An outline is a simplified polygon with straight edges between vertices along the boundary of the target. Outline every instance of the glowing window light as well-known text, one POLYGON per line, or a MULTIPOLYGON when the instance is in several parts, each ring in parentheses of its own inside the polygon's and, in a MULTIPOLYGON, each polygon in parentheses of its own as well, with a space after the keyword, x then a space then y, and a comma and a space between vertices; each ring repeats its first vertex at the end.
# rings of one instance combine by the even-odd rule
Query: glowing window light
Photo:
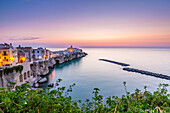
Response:
POLYGON ((14 59, 13 55, 12 57, 9 58, 13 61, 14 59))
POLYGON ((21 59, 24 63, 25 61, 25 57, 22 57, 21 59))
POLYGON ((44 58, 47 58, 47 55, 44 55, 44 58))

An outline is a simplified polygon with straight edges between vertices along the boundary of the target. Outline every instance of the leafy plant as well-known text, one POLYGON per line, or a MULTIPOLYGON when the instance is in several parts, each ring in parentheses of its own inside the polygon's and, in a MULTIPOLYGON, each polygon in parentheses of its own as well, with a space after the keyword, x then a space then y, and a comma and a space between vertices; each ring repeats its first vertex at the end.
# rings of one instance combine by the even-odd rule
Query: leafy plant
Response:
MULTIPOLYGON (((70 95, 69 97, 69 92, 72 92, 72 87, 76 85, 75 84, 74 82, 67 90, 65 87, 59 87, 55 90, 50 91, 48 86, 46 93, 44 90, 36 89, 34 89, 27 83, 20 86, 16 86, 14 91, 9 88, 7 91, 4 87, 0 88, 0 112, 3 113, 9 112, 14 113, 21 113, 19 112, 26 113, 52 113, 56 112, 63 113, 110 113, 118 113, 122 112, 133 113, 149 113, 147 112, 154 113, 166 113, 170 112, 170 94, 167 94, 167 90, 168 84, 160 84, 158 88, 155 92, 151 93, 152 92, 147 91, 147 87, 144 87, 144 91, 142 93, 140 89, 136 89, 134 93, 131 93, 127 92, 126 86, 126 82, 124 82, 125 89, 126 93, 126 96, 122 94, 122 97, 113 96, 108 97, 104 100, 103 96, 99 94, 100 89, 96 88, 94 88, 92 100, 90 102, 90 99, 86 99, 85 103, 81 103, 81 100, 77 101, 72 100, 70 95)), ((12 87, 16 84, 11 82, 11 84, 9 87, 12 87)), ((63 79, 58 79, 57 83, 61 82, 62 80, 63 79)))
POLYGON ((23 66, 21 65, 17 65, 19 66, 14 66, 10 68, 7 68, 3 69, 4 74, 8 74, 13 72, 15 69, 16 72, 20 72, 21 73, 23 69, 23 66))

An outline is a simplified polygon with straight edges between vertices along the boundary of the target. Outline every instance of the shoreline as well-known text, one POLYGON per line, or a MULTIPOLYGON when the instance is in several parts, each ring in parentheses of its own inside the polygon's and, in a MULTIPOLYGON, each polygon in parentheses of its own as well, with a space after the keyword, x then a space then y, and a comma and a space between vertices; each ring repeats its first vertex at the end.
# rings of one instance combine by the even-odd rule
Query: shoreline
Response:
MULTIPOLYGON (((5 87, 7 88, 9 84, 9 82, 14 82, 16 83, 15 87, 16 86, 26 83, 28 81, 31 86, 38 88, 39 85, 36 85, 38 82, 39 81, 43 79, 43 76, 47 76, 45 75, 49 74, 49 70, 50 68, 54 68, 55 65, 64 63, 70 61, 74 59, 85 57, 88 54, 84 52, 78 52, 76 53, 71 53, 63 55, 57 56, 55 56, 51 58, 44 60, 38 60, 30 62, 20 63, 19 62, 16 66, 20 65, 23 66, 23 69, 21 73, 14 70, 11 71, 13 72, 6 74, 5 74, 3 69, 0 70, 1 73, 0 77, 0 81, 2 85, 1 87, 5 87)), ((7 68, 11 69, 13 66, 7 68)))

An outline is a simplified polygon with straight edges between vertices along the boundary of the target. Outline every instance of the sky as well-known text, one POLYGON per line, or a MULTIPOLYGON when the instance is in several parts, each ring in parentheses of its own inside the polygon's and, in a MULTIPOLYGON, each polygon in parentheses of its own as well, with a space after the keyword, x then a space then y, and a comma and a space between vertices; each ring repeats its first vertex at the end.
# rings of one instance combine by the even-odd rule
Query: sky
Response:
POLYGON ((31 46, 36 47, 36 46, 49 47, 66 47, 70 45, 81 47, 170 47, 170 0, 0 0, 0 43, 5 43, 3 42, 12 43, 15 45, 31 46))

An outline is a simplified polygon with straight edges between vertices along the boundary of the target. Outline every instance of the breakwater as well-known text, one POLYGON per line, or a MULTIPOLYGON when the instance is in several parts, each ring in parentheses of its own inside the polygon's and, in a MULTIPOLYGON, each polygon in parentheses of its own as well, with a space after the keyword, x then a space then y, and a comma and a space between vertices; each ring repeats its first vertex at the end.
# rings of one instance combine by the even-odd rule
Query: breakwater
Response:
POLYGON ((123 70, 130 72, 134 72, 147 75, 156 77, 165 79, 170 80, 170 76, 162 74, 156 73, 151 72, 137 69, 133 68, 123 68, 123 70))
MULTIPOLYGON (((128 68, 130 67, 126 68, 128 67, 122 69, 125 71, 132 72, 134 72, 147 75, 156 77, 164 79, 170 80, 170 76, 162 74, 156 73, 151 72, 143 70, 132 68, 128 68)), ((104 61, 112 63, 123 66, 130 66, 130 64, 123 63, 115 61, 104 59, 99 59, 100 61, 104 61)))
POLYGON ((104 61, 112 63, 123 66, 131 66, 128 64, 119 62, 110 60, 104 59, 99 59, 100 61, 104 61))

